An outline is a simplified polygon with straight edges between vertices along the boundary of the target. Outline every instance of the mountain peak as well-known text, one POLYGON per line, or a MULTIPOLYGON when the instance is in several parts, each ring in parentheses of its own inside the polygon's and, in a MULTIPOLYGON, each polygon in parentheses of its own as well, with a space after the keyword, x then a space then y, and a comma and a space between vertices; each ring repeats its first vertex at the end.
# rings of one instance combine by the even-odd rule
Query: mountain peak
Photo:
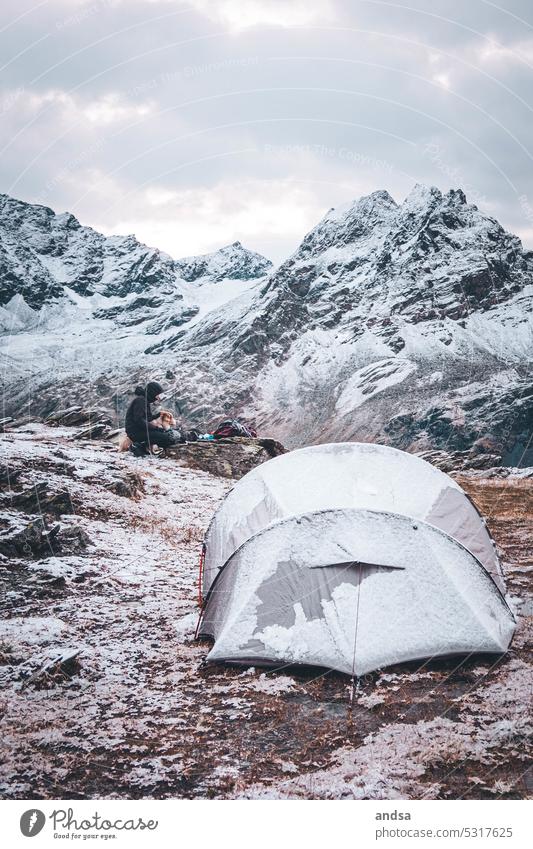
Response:
POLYGON ((360 197, 349 202, 330 209, 322 221, 338 222, 356 216, 360 216, 368 213, 373 210, 384 210, 388 211, 397 209, 397 204, 387 190, 376 190, 368 195, 360 197))
POLYGON ((194 282, 208 276, 212 282, 224 279, 238 279, 247 280, 264 276, 272 268, 272 262, 260 254, 248 249, 238 240, 213 252, 197 256, 191 256, 180 259, 175 262, 175 268, 180 277, 188 282, 194 282))
POLYGON ((448 201, 453 204, 462 206, 467 204, 467 199, 465 194, 462 189, 456 188, 458 189, 449 189, 447 193, 445 194, 443 199, 448 201))
POLYGON ((397 214, 398 206, 387 190, 377 190, 368 195, 361 197, 346 204, 330 209, 317 225, 307 234, 294 256, 308 257, 323 253, 327 248, 346 246, 358 242, 383 228, 397 214))
POLYGON ((429 206, 433 206, 442 201, 442 192, 435 186, 429 186, 420 183, 416 183, 407 195, 401 205, 401 209, 414 208, 421 209, 429 206))

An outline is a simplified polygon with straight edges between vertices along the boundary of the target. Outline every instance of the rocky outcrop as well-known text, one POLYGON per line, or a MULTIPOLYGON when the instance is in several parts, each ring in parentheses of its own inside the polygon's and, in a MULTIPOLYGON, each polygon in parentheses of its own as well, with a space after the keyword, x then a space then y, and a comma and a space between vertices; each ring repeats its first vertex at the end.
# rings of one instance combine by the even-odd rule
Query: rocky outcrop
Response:
POLYGON ((21 686, 21 691, 28 687, 33 687, 36 689, 48 689, 69 680, 79 673, 81 665, 79 659, 80 649, 71 649, 69 650, 59 651, 52 657, 48 659, 36 670, 25 679, 21 686))
POLYGON ((79 426, 78 430, 72 432, 72 439, 112 439, 118 435, 119 431, 113 424, 113 417, 104 409, 85 409, 80 406, 73 406, 65 409, 59 409, 47 415, 44 420, 45 424, 54 427, 72 427, 79 426))
POLYGON ((76 512, 72 502, 70 493, 67 488, 55 489, 50 487, 46 481, 42 480, 30 487, 19 492, 9 493, 8 499, 11 506, 29 512, 37 513, 58 517, 64 514, 72 514, 76 512))
POLYGON ((239 479, 254 467, 268 460, 285 452, 284 446, 272 439, 256 439, 236 437, 203 442, 199 441, 171 447, 165 451, 165 455, 185 467, 206 471, 218 477, 239 479))
POLYGON ((3 510, 0 519, 0 557, 8 559, 41 555, 54 550, 51 547, 54 539, 59 530, 59 526, 48 528, 42 517, 38 516, 29 516, 22 513, 3 510))
POLYGON ((71 426, 85 425, 91 423, 96 423, 110 425, 112 424, 112 419, 108 412, 102 409, 86 409, 81 406, 74 406, 66 408, 62 408, 51 413, 45 417, 44 421, 46 425, 53 426, 71 426))

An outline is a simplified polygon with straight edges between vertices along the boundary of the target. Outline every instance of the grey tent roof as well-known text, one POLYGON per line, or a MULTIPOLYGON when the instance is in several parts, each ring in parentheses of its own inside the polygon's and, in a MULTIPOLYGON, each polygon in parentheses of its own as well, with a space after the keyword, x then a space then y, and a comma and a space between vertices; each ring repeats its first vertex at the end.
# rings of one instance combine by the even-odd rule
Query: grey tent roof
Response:
POLYGON ((467 548, 492 576, 503 592, 504 582, 495 546, 480 515, 461 488, 452 478, 418 457, 386 446, 363 443, 334 443, 303 448, 277 457, 257 467, 235 484, 215 514, 205 538, 206 552, 202 591, 206 595, 217 573, 240 545, 270 525, 290 516, 326 509, 367 509, 389 511, 425 521, 444 531, 467 548))

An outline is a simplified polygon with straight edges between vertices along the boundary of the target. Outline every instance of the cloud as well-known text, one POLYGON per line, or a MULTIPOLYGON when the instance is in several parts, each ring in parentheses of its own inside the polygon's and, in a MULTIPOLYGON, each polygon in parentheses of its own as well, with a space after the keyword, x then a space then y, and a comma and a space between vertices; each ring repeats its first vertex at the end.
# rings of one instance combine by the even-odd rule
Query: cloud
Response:
POLYGON ((451 85, 450 76, 446 73, 439 73, 432 77, 433 81, 445 89, 449 89, 451 85))
MULTIPOLYGON (((128 215, 100 219, 95 226, 108 235, 134 233, 141 241, 164 250, 174 257, 208 252, 237 240, 271 257, 271 247, 276 249, 275 259, 281 259, 278 253, 281 242, 284 247, 283 256, 297 247, 303 235, 326 211, 310 190, 289 179, 269 182, 258 180, 244 181, 237 196, 233 182, 223 183, 208 188, 173 191, 158 187, 150 187, 139 193, 132 193, 128 198, 128 215)), ((91 179, 103 197, 116 190, 101 174, 99 181, 93 173, 91 179)))
MULTIPOLYGON (((317 22, 334 20, 336 16, 334 0, 273 0, 189 0, 188 4, 191 8, 214 21, 228 27, 233 32, 240 32, 250 28, 266 26, 283 27, 299 26, 317 22)), ((167 5, 176 0, 143 0, 148 6, 167 5)), ((131 0, 115 0, 115 2, 128 2, 131 0)))
POLYGON ((284 0, 191 0, 192 6, 205 15, 226 25, 232 30, 238 32, 253 27, 270 26, 289 27, 333 20, 335 16, 334 4, 329 0, 292 0, 288 2, 284 0))
POLYGON ((79 110, 89 121, 95 124, 107 125, 148 115, 152 110, 152 106, 148 103, 130 103, 122 101, 120 96, 114 93, 109 93, 108 95, 87 104, 79 110))
POLYGON ((70 121, 84 121, 94 125, 106 126, 123 122, 148 115, 153 108, 151 103, 128 101, 118 93, 112 92, 95 99, 85 99, 74 96, 61 89, 53 89, 36 92, 21 88, 4 92, 0 103, 4 105, 4 111, 16 105, 28 115, 35 114, 48 107, 53 110, 56 119, 70 121))
POLYGON ((289 252, 328 208, 385 187, 400 200, 415 182, 464 187, 472 200, 529 240, 531 227, 518 198, 533 197, 533 152, 530 145, 532 40, 523 21, 531 15, 526 0, 513 0, 513 15, 491 3, 451 0, 431 6, 389 2, 355 3, 351 0, 189 0, 55 0, 31 6, 28 0, 5 0, 3 15, 12 21, 5 45, 5 68, 0 89, 0 189, 30 201, 38 200, 60 211, 71 209, 83 222, 116 233, 134 229, 139 238, 173 253, 204 252, 239 238, 277 261, 289 252))
POLYGON ((501 43, 495 36, 489 36, 487 40, 478 45, 476 51, 478 61, 484 65, 489 66, 503 67, 506 65, 521 64, 527 66, 533 65, 533 38, 525 40, 520 40, 509 43, 501 43))

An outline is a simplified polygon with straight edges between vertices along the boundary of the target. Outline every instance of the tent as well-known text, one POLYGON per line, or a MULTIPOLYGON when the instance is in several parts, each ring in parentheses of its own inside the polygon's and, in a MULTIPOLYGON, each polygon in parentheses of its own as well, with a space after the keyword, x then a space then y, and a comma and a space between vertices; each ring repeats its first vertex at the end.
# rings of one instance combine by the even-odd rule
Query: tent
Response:
POLYGON ((448 476, 416 456, 388 447, 370 444, 342 443, 309 447, 276 457, 253 470, 236 483, 216 512, 206 534, 201 582, 203 606, 197 634, 215 639, 207 661, 273 665, 304 664, 326 667, 357 676, 383 666, 403 661, 476 652, 504 652, 509 646, 516 623, 505 599, 503 578, 495 546, 479 513, 459 486, 448 476))

